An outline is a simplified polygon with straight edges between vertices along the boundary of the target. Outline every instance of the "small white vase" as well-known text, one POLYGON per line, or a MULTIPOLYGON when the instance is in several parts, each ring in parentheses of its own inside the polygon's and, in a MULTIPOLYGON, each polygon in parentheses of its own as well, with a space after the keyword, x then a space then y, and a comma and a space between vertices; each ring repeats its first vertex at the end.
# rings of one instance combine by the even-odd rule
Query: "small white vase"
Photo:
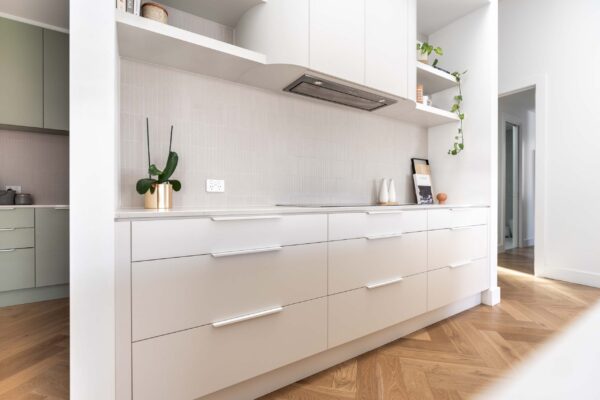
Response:
POLYGON ((395 187, 395 183, 393 179, 390 179, 388 193, 388 199, 390 203, 396 203, 397 201, 397 196, 395 187))
POLYGON ((389 197, 387 180, 385 178, 381 180, 381 182, 379 196, 379 203, 381 204, 385 204, 389 202, 389 197))

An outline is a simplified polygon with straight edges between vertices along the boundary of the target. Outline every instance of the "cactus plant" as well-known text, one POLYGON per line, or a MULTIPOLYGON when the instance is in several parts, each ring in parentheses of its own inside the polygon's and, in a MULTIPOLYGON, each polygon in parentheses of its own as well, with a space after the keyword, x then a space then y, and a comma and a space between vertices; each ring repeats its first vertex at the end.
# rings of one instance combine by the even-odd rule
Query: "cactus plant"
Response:
POLYGON ((136 191, 140 194, 144 194, 149 191, 153 194, 157 184, 170 183, 175 191, 179 191, 182 186, 179 180, 170 179, 176 169, 178 162, 178 154, 172 150, 173 126, 171 126, 169 149, 169 153, 165 167, 161 171, 155 164, 151 164, 150 149, 149 126, 148 118, 146 118, 148 154, 148 178, 139 179, 136 185, 136 191))

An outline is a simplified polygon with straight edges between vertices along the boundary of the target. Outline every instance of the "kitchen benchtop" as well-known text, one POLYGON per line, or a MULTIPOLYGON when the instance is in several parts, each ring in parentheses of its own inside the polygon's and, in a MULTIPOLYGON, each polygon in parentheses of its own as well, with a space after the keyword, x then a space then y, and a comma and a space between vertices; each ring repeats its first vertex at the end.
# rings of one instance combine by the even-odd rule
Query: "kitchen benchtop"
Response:
POLYGON ((55 204, 49 205, 34 204, 32 205, 0 205, 0 210, 5 209, 29 208, 53 208, 68 209, 70 205, 53 205, 55 204))
POLYGON ((299 214, 320 213, 327 214, 332 213, 355 212, 383 212, 409 210, 443 209, 460 208, 490 207, 489 205, 481 204, 455 204, 439 205, 436 204, 432 205, 410 205, 388 206, 329 206, 321 207, 317 206, 313 207, 287 206, 262 206, 219 208, 186 207, 174 208, 167 210, 158 210, 139 208, 128 208, 118 209, 115 214, 115 220, 142 219, 178 218, 193 217, 232 216, 248 215, 299 214))

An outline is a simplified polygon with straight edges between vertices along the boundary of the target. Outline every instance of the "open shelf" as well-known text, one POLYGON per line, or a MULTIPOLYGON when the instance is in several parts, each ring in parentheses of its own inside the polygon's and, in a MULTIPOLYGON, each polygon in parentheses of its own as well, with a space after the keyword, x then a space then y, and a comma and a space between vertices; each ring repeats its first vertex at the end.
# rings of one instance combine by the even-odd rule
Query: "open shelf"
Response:
POLYGON ((457 81, 452 75, 426 64, 417 61, 417 82, 424 85, 424 93, 428 95, 457 86, 457 81))
POLYGON ((414 111, 406 115, 406 120, 422 126, 431 127, 459 121, 459 119, 457 115, 448 111, 417 103, 414 111))
POLYGON ((255 6, 265 2, 267 0, 197 0, 193 1, 187 0, 162 0, 161 3, 179 10, 231 27, 235 27, 237 23, 244 13, 255 6))
POLYGON ((229 80, 236 81, 249 70, 266 63, 266 56, 262 54, 201 35, 118 10, 116 10, 116 16, 118 43, 120 56, 150 63, 177 68, 188 71, 229 80))

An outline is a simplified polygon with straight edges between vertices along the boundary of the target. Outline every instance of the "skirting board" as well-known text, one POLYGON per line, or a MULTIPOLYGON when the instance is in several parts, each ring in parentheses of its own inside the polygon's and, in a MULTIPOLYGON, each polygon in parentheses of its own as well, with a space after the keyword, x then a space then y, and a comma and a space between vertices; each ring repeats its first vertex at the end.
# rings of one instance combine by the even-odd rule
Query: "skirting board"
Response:
POLYGON ((558 280, 589 286, 600 288, 600 274, 586 271, 571 269, 547 269, 541 270, 537 276, 558 280))
POLYGON ((481 294, 477 294, 391 327, 321 353, 230 387, 201 398, 205 400, 254 399, 331 367, 352 358, 382 346, 418 330, 466 310, 481 304, 481 294))
POLYGON ((5 307, 19 304, 23 304, 56 299, 69 297, 69 284, 61 285, 37 288, 25 289, 0 293, 0 307, 5 307))
POLYGON ((494 306, 500 303, 501 299, 501 291, 500 287, 494 287, 482 292, 481 299, 482 299, 482 303, 489 306, 494 306))

